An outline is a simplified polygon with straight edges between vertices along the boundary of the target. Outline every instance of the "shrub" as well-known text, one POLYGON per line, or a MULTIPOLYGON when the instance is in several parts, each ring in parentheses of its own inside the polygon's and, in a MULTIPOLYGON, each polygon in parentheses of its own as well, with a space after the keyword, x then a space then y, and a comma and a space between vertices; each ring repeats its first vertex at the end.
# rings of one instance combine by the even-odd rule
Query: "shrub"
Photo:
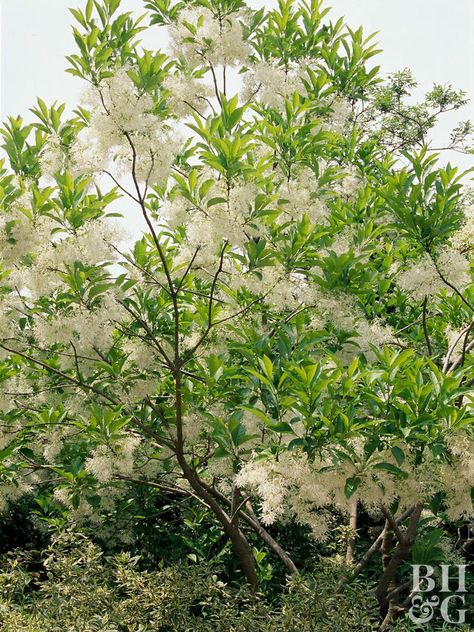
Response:
POLYGON ((374 629, 375 601, 366 598, 366 586, 354 583, 342 596, 333 596, 338 574, 334 563, 322 562, 317 583, 313 577, 292 578, 279 606, 271 605, 259 594, 253 595, 248 588, 235 588, 220 581, 217 568, 179 564, 152 571, 139 571, 137 565, 138 559, 125 553, 106 558, 97 546, 83 535, 65 532, 54 539, 50 547, 40 555, 42 572, 33 572, 29 570, 34 553, 19 551, 4 557, 0 577, 0 623, 4 632, 143 632, 147 630, 155 632, 222 632, 256 630, 264 632, 302 631, 341 632, 374 629))

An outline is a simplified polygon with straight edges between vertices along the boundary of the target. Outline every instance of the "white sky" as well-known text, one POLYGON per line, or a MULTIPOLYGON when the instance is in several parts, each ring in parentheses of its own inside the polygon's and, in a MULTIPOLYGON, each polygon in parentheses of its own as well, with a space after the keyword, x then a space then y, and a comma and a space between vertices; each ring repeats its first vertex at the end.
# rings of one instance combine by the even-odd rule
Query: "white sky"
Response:
MULTIPOLYGON (((429 89, 433 83, 452 83, 453 87, 464 89, 474 102, 474 0, 423 0, 334 0, 328 3, 334 8, 330 15, 334 20, 343 14, 352 28, 362 25, 366 34, 377 31, 382 53, 377 61, 386 74, 406 67, 411 68, 420 84, 419 95, 429 89)), ((48 102, 59 100, 74 105, 77 101, 83 85, 82 81, 64 72, 67 63, 63 56, 76 51, 70 28, 73 19, 68 10, 70 6, 85 6, 85 0, 0 0, 2 12, 1 36, 1 117, 20 114, 28 116, 28 109, 34 105, 38 95, 48 102)), ((447 138, 450 130, 459 120, 474 119, 474 108, 471 104, 461 112, 446 116, 436 134, 436 143, 443 143, 447 138)), ((158 29, 154 28, 147 33, 145 42, 148 48, 162 46, 158 29)), ((123 0, 123 8, 141 11, 143 0, 123 0)), ((449 158, 464 166, 470 166, 473 160, 456 154, 449 158)), ((273 5, 272 0, 249 0, 252 6, 273 5)))

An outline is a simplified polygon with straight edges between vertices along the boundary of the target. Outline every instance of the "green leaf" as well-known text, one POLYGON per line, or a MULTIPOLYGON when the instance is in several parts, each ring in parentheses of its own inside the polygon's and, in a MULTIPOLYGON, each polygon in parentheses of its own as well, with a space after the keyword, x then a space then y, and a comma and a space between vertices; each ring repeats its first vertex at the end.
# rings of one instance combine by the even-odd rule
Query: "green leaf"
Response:
POLYGON ((401 478, 406 478, 407 474, 402 470, 398 467, 390 463, 386 462, 381 462, 373 465, 374 469, 379 469, 387 471, 401 478))
POLYGON ((88 0, 86 7, 85 14, 87 22, 90 22, 92 15, 93 9, 94 7, 93 0, 88 0))
POLYGON ((401 466, 403 463, 405 459, 405 454, 399 447, 395 446, 391 448, 391 451, 399 466, 401 466))
POLYGON ((360 485, 362 481, 363 480, 359 477, 355 476, 352 477, 347 479, 345 484, 344 491, 346 498, 351 498, 352 496, 356 491, 360 485))
POLYGON ((248 369, 248 372, 262 382, 271 388, 273 386, 271 382, 263 375, 252 369, 248 369))
POLYGON ((271 380, 273 376, 273 364, 269 357, 266 355, 264 355, 262 361, 259 360, 261 366, 264 371, 265 375, 271 380))
POLYGON ((241 406, 240 409, 248 412, 254 415, 260 419, 264 424, 269 425, 272 423, 268 416, 261 410, 253 407, 247 406, 241 406))

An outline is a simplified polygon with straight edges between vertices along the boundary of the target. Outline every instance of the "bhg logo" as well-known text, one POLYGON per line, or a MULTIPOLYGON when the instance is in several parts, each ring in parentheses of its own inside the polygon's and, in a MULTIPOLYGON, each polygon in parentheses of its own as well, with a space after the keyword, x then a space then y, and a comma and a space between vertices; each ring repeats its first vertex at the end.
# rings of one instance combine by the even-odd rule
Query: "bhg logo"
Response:
POLYGON ((466 576, 466 565, 453 565, 439 564, 440 573, 434 579, 435 569, 432 565, 412 565, 413 572, 412 605, 408 613, 412 622, 418 625, 428 623, 438 612, 444 621, 453 624, 464 624, 466 620, 466 610, 465 606, 466 596, 465 580, 466 576))

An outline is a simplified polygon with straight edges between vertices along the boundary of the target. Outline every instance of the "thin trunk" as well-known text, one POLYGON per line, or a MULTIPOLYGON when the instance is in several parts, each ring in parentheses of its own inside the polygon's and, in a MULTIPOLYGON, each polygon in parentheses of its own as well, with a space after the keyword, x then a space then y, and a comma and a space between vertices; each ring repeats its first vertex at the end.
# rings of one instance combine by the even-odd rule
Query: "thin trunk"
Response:
POLYGON ((350 506, 349 521, 349 525, 350 533, 347 544, 346 556, 346 560, 347 564, 352 564, 354 558, 356 537, 357 523, 357 500, 354 499, 350 506))
POLYGON ((219 503, 207 490, 203 485, 195 471, 188 464, 183 454, 178 453, 177 458, 186 479, 198 497, 202 499, 212 511, 222 527, 224 531, 231 541, 234 553, 244 573, 247 582, 251 585, 254 590, 258 589, 259 582, 256 570, 256 564, 252 549, 246 537, 228 514, 222 508, 219 503))
POLYGON ((259 586, 259 581, 257 573, 255 560, 252 549, 246 537, 241 530, 229 523, 229 527, 223 525, 223 527, 231 541, 234 553, 244 573, 246 580, 254 590, 257 590, 259 586))
POLYGON ((391 559, 392 550, 393 546, 393 533, 390 528, 390 524, 386 520, 383 535, 382 543, 381 547, 382 569, 383 573, 386 571, 391 559))
MULTIPOLYGON (((392 558, 392 552, 394 544, 394 534, 391 528, 390 520, 386 520, 384 530, 384 535, 381 548, 382 568, 382 573, 386 572, 392 558)), ((385 625, 385 621, 390 622, 394 614, 395 601, 391 597, 387 595, 387 601, 380 607, 381 614, 384 618, 382 625, 385 625)), ((396 588, 395 579, 395 575, 387 588, 387 592, 391 595, 396 588)), ((381 630, 385 629, 382 626, 381 630)))
MULTIPOLYGON (((258 580, 255 561, 252 550, 245 536, 222 508, 220 504, 206 489, 202 484, 199 477, 193 468, 188 464, 184 452, 183 418, 182 397, 182 364, 179 339, 180 329, 180 317, 178 301, 178 292, 174 284, 163 249, 146 206, 147 185, 142 193, 137 175, 137 151, 132 138, 126 131, 124 135, 130 146, 132 153, 132 163, 131 174, 137 195, 136 200, 141 208, 143 216, 150 231, 166 276, 169 292, 173 304, 174 322, 174 362, 170 363, 174 374, 175 384, 176 439, 175 453, 184 476, 197 496, 204 501, 214 514, 232 543, 233 549, 248 582, 255 590, 258 586, 258 580)), ((212 308, 212 297, 209 303, 209 324, 212 308)), ((223 250, 218 274, 221 269, 223 258, 223 250)), ((215 82, 216 80, 214 69, 211 67, 215 82)), ((217 98, 220 103, 220 96, 217 90, 217 98)), ((214 280, 213 289, 217 280, 217 274, 214 280)))
MULTIPOLYGON (((260 523, 250 503, 247 503, 245 512, 243 507, 239 510, 239 514, 242 519, 269 547, 273 552, 283 563, 291 574, 299 574, 298 570, 291 558, 286 552, 264 528, 260 523)), ((230 508, 231 506, 231 501, 215 489, 202 481, 202 483, 206 490, 221 502, 225 504, 230 508)))
POLYGON ((379 581, 376 591, 376 596, 381 609, 386 607, 387 603, 387 595, 390 591, 390 587, 395 580, 398 571, 403 562, 407 559, 416 537, 416 533, 423 506, 421 503, 416 505, 411 516, 409 524, 403 537, 398 543, 379 581))
POLYGON ((239 508, 242 502, 242 498, 240 488, 234 482, 232 490, 232 496, 230 509, 231 519, 236 526, 238 523, 240 513, 239 508))
POLYGON ((298 575, 299 572, 295 564, 291 558, 286 552, 260 524, 252 508, 249 506, 248 511, 250 515, 242 514, 243 518, 254 531, 262 539, 284 564, 290 574, 298 575))
MULTIPOLYGON (((367 566, 370 561, 381 548, 385 532, 384 528, 379 535, 369 548, 364 555, 351 572, 341 579, 337 588, 337 593, 347 584, 354 580, 367 566)), ((413 508, 409 508, 395 521, 399 524, 405 520, 413 512, 413 508)))

